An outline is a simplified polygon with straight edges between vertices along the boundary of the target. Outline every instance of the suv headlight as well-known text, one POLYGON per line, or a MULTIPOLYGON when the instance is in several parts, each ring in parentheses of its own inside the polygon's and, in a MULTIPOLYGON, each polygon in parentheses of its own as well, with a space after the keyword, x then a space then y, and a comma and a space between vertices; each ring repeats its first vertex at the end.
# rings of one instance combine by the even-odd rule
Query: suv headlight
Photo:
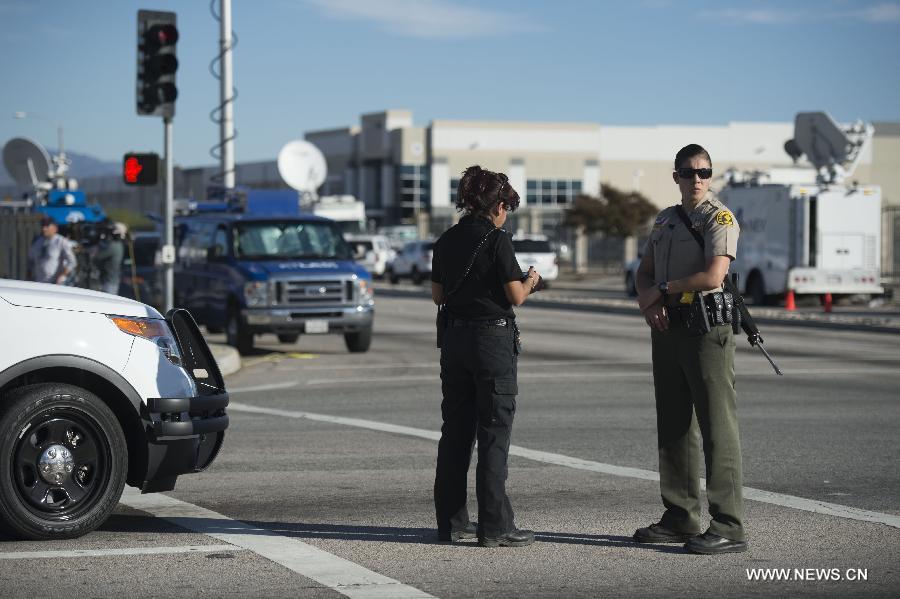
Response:
POLYGON ((269 302, 268 282, 263 281, 252 281, 244 284, 244 295, 247 306, 266 306, 269 302))
POLYGON ((154 343, 168 360, 176 366, 182 366, 182 358, 177 343, 168 326, 164 320, 144 318, 113 316, 107 316, 122 332, 147 339, 154 343))
POLYGON ((368 301, 373 299, 374 293, 374 287, 371 280, 360 278, 356 282, 358 289, 359 297, 360 301, 368 301))

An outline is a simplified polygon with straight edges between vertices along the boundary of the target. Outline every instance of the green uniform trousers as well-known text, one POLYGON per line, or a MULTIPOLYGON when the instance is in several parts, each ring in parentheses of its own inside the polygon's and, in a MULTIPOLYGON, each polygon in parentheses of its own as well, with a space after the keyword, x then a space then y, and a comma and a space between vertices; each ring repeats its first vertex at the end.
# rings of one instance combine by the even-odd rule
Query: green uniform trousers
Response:
POLYGON ((707 493, 711 518, 710 532, 732 540, 744 541, 741 451, 737 418, 734 362, 735 340, 730 325, 714 326, 710 332, 699 336, 690 334, 677 317, 671 320, 668 332, 652 331, 652 355, 657 419, 661 497, 666 510, 661 520, 662 525, 672 530, 688 533, 702 533, 699 470, 700 445, 697 433, 699 429, 705 461, 707 493))

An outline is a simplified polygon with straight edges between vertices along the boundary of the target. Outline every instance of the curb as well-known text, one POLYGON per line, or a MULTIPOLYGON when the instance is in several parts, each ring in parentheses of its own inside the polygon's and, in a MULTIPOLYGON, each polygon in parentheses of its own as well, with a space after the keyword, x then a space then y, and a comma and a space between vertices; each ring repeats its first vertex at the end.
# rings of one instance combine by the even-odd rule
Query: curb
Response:
MULTIPOLYGON (((757 323, 789 326, 827 328, 836 330, 874 332, 893 334, 900 334, 900 318, 882 318, 876 317, 842 316, 838 314, 789 313, 767 308, 750 308, 751 315, 757 323)), ((616 314, 640 316, 634 300, 585 298, 569 298, 555 294, 552 288, 546 296, 529 299, 527 307, 561 309, 577 311, 593 311, 616 314)), ((395 287, 389 289, 381 288, 376 291, 379 295, 390 297, 418 297, 430 299, 430 293, 420 288, 395 287)))
POLYGON ((218 365, 222 376, 227 376, 238 372, 241 368, 241 360, 239 352, 234 348, 227 345, 215 343, 208 343, 212 353, 218 365))

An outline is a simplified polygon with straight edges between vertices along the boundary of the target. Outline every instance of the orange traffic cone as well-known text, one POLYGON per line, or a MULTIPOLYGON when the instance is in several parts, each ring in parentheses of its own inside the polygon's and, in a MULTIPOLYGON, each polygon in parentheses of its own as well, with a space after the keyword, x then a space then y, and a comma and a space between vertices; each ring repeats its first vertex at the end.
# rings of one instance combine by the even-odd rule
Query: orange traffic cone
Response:
POLYGON ((824 313, 832 313, 832 293, 825 293, 824 298, 824 313))
POLYGON ((785 304, 785 311, 796 311, 795 299, 793 290, 788 290, 786 295, 785 304))

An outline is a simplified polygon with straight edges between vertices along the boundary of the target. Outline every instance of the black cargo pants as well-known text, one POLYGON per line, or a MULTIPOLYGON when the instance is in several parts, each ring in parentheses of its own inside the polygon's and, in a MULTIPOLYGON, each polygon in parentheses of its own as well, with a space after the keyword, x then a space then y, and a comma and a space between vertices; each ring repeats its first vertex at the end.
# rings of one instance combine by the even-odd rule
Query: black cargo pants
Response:
POLYGON ((517 381, 517 356, 514 325, 511 319, 505 327, 496 326, 476 328, 448 326, 443 339, 441 354, 441 374, 443 398, 441 408, 443 421, 441 438, 439 443, 434 493, 439 532, 463 530, 469 523, 467 500, 467 475, 476 437, 478 442, 478 457, 476 471, 476 491, 478 506, 478 531, 480 535, 495 537, 515 529, 513 511, 505 489, 511 430, 516 407, 517 381))

